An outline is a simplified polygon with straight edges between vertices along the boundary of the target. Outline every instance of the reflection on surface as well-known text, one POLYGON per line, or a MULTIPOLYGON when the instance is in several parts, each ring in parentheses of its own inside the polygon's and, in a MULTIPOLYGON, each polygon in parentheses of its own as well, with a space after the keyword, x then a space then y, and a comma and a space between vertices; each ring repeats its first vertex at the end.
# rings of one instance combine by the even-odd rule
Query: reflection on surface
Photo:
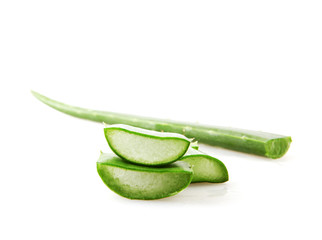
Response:
POLYGON ((118 198, 118 201, 124 201, 124 203, 135 203, 135 204, 148 206, 161 205, 175 206, 182 205, 217 205, 223 203, 227 203, 231 201, 236 196, 236 192, 233 191, 233 184, 226 182, 228 183, 196 183, 190 184, 187 188, 180 192, 176 195, 169 197, 161 199, 153 200, 132 200, 128 199, 115 195, 114 196, 118 198))
POLYGON ((224 201, 225 197, 226 196, 228 192, 228 188, 227 183, 193 183, 181 192, 174 196, 167 198, 161 199, 158 201, 165 202, 172 202, 195 204, 201 204, 210 203, 208 204, 224 201))

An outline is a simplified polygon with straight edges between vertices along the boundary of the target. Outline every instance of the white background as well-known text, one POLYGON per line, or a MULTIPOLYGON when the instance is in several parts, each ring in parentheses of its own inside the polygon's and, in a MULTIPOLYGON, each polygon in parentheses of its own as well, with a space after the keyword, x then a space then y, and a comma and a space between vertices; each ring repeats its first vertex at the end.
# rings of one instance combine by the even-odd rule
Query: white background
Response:
POLYGON ((0 5, 0 102, 1 106, 0 209, 0 239, 271 239, 321 239, 321 166, 321 109, 322 51, 322 1, 248 1, 192 1, 188 0, 82 1, 61 0, 51 1, 27 1, 1 0, 0 5), (147 116, 259 130, 293 136, 293 142, 289 151, 282 159, 274 160, 202 145, 200 149, 220 159, 227 165, 231 180, 223 184, 193 184, 177 195, 166 199, 151 201, 128 200, 113 193, 102 183, 96 171, 96 162, 100 150, 109 151, 104 138, 101 124, 73 118, 53 110, 36 100, 30 93, 32 89, 63 102, 90 108, 147 116))

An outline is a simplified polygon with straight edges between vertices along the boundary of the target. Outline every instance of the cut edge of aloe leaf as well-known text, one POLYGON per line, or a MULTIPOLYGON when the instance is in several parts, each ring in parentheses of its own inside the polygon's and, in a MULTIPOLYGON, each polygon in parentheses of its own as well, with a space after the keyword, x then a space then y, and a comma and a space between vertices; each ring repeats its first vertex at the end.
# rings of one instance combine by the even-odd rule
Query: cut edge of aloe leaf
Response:
POLYGON ((185 162, 181 161, 168 165, 165 167, 151 167, 136 165, 126 161, 113 154, 101 153, 101 154, 97 162, 97 170, 100 177, 106 186, 118 195, 131 199, 146 200, 154 200, 172 196, 180 192, 188 186, 191 182, 193 173, 189 164, 185 162))
POLYGON ((187 151, 190 144, 190 140, 184 136, 176 133, 165 133, 153 131, 122 124, 115 124, 104 127, 104 131, 105 137, 110 147, 115 154, 124 159, 137 164, 153 166, 159 166, 171 163, 182 157, 187 151))
POLYGON ((283 138, 278 138, 272 139, 266 142, 265 145, 266 152, 265 156, 273 159, 277 159, 280 158, 285 155, 289 148, 292 141, 291 137, 281 137, 283 138))
POLYGON ((191 183, 205 182, 216 183, 221 183, 225 182, 229 180, 229 176, 228 171, 224 163, 218 159, 209 155, 203 153, 194 149, 189 148, 188 153, 179 160, 181 160, 186 162, 190 164, 192 168, 193 172, 193 177, 191 183))

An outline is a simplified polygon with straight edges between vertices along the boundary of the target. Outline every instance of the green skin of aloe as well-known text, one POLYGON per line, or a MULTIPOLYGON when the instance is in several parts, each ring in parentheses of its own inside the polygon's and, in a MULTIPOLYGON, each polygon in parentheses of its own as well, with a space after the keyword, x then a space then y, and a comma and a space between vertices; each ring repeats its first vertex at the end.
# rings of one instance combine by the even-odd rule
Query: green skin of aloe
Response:
POLYGON ((193 173, 189 164, 185 162, 180 161, 161 167, 156 167, 136 165, 124 160, 113 154, 101 153, 101 154, 97 162, 97 170, 99 175, 106 186, 119 195, 131 199, 150 200, 163 198, 175 195, 187 187, 190 183, 192 179, 193 173))
POLYGON ((104 122, 108 124, 125 124, 137 127, 163 132, 170 132, 182 134, 189 138, 194 138, 200 142, 229 149, 275 159, 282 157, 288 150, 292 141, 291 137, 270 133, 225 127, 209 126, 198 124, 171 121, 137 116, 111 112, 92 110, 73 106, 62 103, 51 99, 38 93, 32 91, 32 93, 36 98, 52 108, 72 116, 84 119, 100 122, 104 122))

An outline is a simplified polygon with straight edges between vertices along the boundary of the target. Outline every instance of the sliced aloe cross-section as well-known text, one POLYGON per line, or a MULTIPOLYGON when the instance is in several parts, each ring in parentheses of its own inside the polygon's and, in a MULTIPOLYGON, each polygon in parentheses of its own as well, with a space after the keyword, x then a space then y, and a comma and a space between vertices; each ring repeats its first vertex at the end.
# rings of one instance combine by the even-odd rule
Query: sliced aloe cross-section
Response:
POLYGON ((106 139, 110 147, 114 153, 123 158, 134 163, 145 165, 164 165, 175 161, 185 154, 190 144, 190 140, 181 134, 173 133, 158 132, 116 123, 115 125, 106 126, 104 129, 106 139))
POLYGON ((227 169, 225 165, 219 160, 211 156, 205 154, 199 151, 192 148, 189 148, 187 152, 180 160, 184 161, 190 164, 192 168, 193 172, 193 177, 192 182, 206 182, 219 183, 228 181, 229 178, 227 169))
POLYGON ((147 200, 158 199, 174 195, 181 191, 189 185, 192 179, 193 174, 189 164, 185 162, 181 161, 162 167, 150 167, 137 165, 126 161, 111 153, 101 153, 101 154, 97 162, 97 170, 104 183, 114 192, 124 197, 132 199, 143 199, 147 200))

